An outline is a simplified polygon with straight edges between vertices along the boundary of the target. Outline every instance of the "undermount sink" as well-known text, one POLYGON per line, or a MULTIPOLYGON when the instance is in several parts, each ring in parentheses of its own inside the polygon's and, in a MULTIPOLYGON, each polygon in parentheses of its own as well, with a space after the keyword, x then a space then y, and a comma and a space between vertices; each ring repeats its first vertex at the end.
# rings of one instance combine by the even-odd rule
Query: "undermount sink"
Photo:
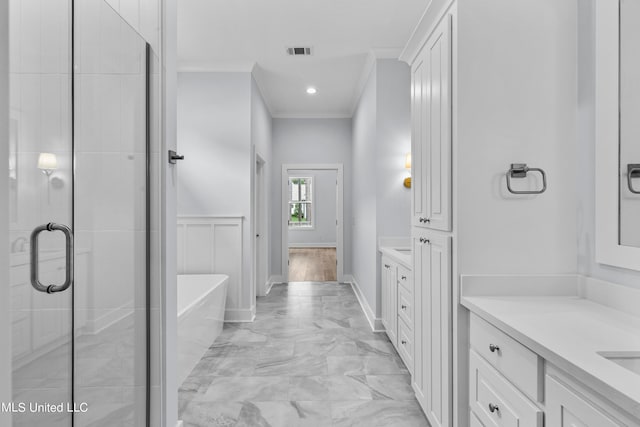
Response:
POLYGON ((640 375, 640 351, 621 351, 619 352, 598 352, 599 355, 610 361, 615 363, 624 368, 636 374, 640 375))

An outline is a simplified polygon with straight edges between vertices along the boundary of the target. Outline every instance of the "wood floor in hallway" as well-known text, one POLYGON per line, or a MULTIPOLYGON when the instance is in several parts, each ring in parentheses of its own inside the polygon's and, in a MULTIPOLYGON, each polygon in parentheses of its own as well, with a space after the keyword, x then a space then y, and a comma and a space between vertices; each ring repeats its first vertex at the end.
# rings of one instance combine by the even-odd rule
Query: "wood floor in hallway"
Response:
POLYGON ((337 281, 336 248, 289 248, 289 282, 296 282, 311 281, 320 282, 324 282, 337 281))

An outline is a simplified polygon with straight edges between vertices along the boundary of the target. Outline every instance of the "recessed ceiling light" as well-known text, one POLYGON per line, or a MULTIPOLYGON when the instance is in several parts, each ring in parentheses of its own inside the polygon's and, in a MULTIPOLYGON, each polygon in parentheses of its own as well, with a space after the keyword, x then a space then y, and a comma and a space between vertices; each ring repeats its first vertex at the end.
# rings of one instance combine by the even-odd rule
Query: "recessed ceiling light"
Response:
POLYGON ((313 95, 317 93, 317 89, 313 87, 308 87, 306 90, 307 94, 313 95))

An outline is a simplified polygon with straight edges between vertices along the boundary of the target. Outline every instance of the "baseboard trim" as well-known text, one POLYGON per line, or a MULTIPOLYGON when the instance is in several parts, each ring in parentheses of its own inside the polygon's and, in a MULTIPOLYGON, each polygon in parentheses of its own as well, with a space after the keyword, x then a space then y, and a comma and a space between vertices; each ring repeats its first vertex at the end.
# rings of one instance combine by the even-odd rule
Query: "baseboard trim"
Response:
POLYGON ((335 242, 331 242, 333 243, 291 243, 288 247, 290 248, 288 249, 303 248, 336 248, 337 246, 335 242))
POLYGON ((344 278, 345 282, 349 283, 354 291, 360 305, 368 321, 373 332, 385 332, 384 326, 383 326, 381 318, 376 318, 374 313, 363 294, 354 276, 350 275, 345 275, 344 278))
POLYGON ((283 277, 282 275, 271 275, 269 278, 266 288, 266 295, 268 295, 275 284, 283 283, 284 282, 283 277))
POLYGON ((256 311, 255 306, 249 309, 225 309, 225 323, 246 323, 253 322, 255 319, 256 311))

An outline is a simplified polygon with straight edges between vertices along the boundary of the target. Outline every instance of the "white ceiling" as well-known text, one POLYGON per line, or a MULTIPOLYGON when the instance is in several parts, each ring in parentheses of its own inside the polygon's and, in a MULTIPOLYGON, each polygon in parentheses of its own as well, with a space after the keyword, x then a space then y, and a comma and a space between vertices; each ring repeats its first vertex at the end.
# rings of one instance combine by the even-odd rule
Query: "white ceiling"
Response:
POLYGON ((370 63, 372 50, 379 57, 397 57, 412 33, 430 0, 179 0, 178 5, 178 62, 180 71, 250 71, 255 64, 254 74, 273 115, 277 117, 350 117, 359 95, 362 76, 370 63), (291 57, 286 54, 286 46, 313 46, 314 52, 312 57, 291 57), (308 96, 305 91, 308 86, 315 86, 319 91, 315 96, 308 96))

